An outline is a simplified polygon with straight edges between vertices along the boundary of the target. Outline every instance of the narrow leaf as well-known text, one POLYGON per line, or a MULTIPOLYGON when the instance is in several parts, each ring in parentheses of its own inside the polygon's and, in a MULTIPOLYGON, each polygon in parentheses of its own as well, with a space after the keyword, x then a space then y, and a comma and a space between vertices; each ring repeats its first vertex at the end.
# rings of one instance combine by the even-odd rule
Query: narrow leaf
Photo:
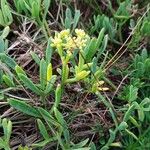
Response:
POLYGON ((9 101, 8 102, 11 106, 19 111, 20 111, 26 114, 37 118, 41 118, 41 114, 39 113, 37 109, 32 106, 31 106, 28 104, 22 101, 12 98, 11 98, 7 100, 9 101))
POLYGON ((46 61, 47 65, 51 62, 51 58, 52 56, 53 50, 51 46, 51 40, 49 38, 46 50, 46 61))
POLYGON ((18 75, 20 79, 24 84, 24 85, 30 89, 32 91, 38 95, 42 95, 41 91, 37 88, 33 82, 26 76, 22 74, 18 74, 18 75))
POLYGON ((44 90, 47 83, 47 67, 46 63, 44 59, 42 59, 40 63, 40 82, 42 90, 44 90))
POLYGON ((75 29, 77 25, 81 14, 80 15, 80 10, 75 10, 75 14, 73 24, 73 29, 75 29))
POLYGON ((39 129, 41 134, 44 138, 46 140, 50 139, 49 138, 49 135, 45 126, 41 120, 39 118, 37 121, 39 129))

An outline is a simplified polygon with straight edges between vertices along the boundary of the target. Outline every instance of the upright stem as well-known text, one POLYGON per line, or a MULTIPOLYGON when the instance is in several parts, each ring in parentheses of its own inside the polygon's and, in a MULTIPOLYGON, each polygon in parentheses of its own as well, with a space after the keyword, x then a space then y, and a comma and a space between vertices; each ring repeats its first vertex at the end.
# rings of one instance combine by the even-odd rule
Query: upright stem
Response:
POLYGON ((122 29, 122 25, 119 25, 118 33, 119 35, 119 39, 121 43, 123 43, 122 32, 121 27, 122 29))

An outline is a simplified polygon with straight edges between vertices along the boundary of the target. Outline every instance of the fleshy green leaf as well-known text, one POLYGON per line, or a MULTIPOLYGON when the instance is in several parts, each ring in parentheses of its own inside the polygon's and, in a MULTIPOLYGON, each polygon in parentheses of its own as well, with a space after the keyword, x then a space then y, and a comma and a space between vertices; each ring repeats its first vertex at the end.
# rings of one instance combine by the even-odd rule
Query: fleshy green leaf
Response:
POLYGON ((6 86, 13 87, 15 86, 15 84, 14 84, 12 79, 10 79, 10 77, 6 75, 3 75, 3 78, 4 82, 8 85, 6 86))
POLYGON ((38 95, 42 95, 43 94, 36 86, 28 77, 22 74, 18 74, 19 77, 22 82, 23 82, 26 87, 27 87, 32 91, 38 95))
POLYGON ((45 140, 48 140, 50 138, 46 128, 42 121, 39 119, 37 121, 40 132, 42 136, 43 136, 45 140))
POLYGON ((37 109, 30 105, 25 102, 12 98, 10 98, 9 100, 8 98, 8 102, 11 106, 19 111, 20 111, 26 114, 37 118, 41 118, 41 114, 39 113, 37 109))
POLYGON ((40 66, 40 59, 36 53, 32 51, 30 52, 32 53, 30 53, 35 62, 40 66))
POLYGON ((52 89, 56 80, 56 75, 53 75, 50 81, 48 81, 46 88, 47 89, 43 92, 46 94, 50 94, 49 93, 52 89))
POLYGON ((14 69, 17 64, 16 63, 13 59, 9 57, 5 54, 4 53, 0 53, 0 60, 5 63, 10 67, 13 69, 14 69))
POLYGON ((18 74, 22 74, 26 76, 26 73, 25 72, 20 66, 16 65, 15 68, 16 73, 18 74))
POLYGON ((76 145, 72 148, 77 149, 84 147, 87 143, 88 143, 89 139, 86 139, 84 140, 79 143, 75 144, 76 145))
POLYGON ((47 65, 44 59, 42 59, 40 63, 40 82, 42 90, 44 90, 47 83, 47 65))
POLYGON ((97 39, 96 38, 92 38, 92 39, 89 44, 85 49, 84 54, 85 52, 85 59, 88 61, 86 62, 90 62, 97 50, 96 45, 97 39))
POLYGON ((79 10, 75 10, 75 14, 73 24, 73 29, 75 29, 78 23, 80 16, 80 11, 79 10))
POLYGON ((10 31, 10 30, 9 26, 6 26, 3 31, 1 36, 0 37, 3 39, 5 39, 8 35, 10 31))
POLYGON ((51 46, 51 40, 49 38, 46 50, 46 61, 47 65, 51 62, 51 58, 52 56, 53 50, 51 46))
POLYGON ((70 29, 71 28, 72 20, 72 14, 70 9, 68 8, 67 7, 66 11, 65 15, 66 13, 65 23, 65 27, 66 29, 70 29))

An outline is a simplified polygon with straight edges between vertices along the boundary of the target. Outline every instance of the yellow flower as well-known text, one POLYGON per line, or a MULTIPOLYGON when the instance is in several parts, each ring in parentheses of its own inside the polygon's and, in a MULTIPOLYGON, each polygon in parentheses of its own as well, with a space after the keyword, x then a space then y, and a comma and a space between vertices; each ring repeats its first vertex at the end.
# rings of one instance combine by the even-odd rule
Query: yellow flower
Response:
POLYGON ((81 50, 86 46, 87 41, 89 37, 84 31, 84 30, 79 29, 75 29, 75 34, 76 34, 74 38, 70 33, 70 30, 68 29, 64 30, 63 29, 60 33, 56 32, 55 35, 55 37, 51 39, 52 43, 51 45, 52 47, 56 47, 58 49, 63 48, 67 50, 78 48, 81 50))
POLYGON ((104 81, 100 80, 102 81, 100 81, 97 83, 95 84, 98 86, 100 86, 104 84, 104 81))
POLYGON ((75 29, 76 36, 77 36, 75 40, 75 42, 79 49, 83 49, 86 45, 87 41, 89 37, 84 31, 85 30, 79 29, 75 29))
POLYGON ((66 40, 66 43, 63 44, 64 48, 69 50, 73 48, 73 49, 76 48, 76 45, 72 37, 68 37, 66 40))
POLYGON ((106 87, 101 87, 101 89, 99 86, 98 90, 101 91, 108 91, 110 89, 106 87))
POLYGON ((65 29, 67 30, 63 30, 60 32, 60 36, 61 38, 65 38, 69 37, 70 31, 69 29, 65 29))
POLYGON ((72 57, 72 53, 69 51, 67 51, 67 54, 65 60, 63 61, 67 64, 71 57, 72 57))
POLYGON ((108 91, 110 89, 106 87, 102 87, 102 86, 105 82, 101 80, 102 81, 96 82, 98 83, 93 84, 92 89, 93 92, 100 91, 108 91))
POLYGON ((82 71, 78 73, 77 73, 75 78, 77 79, 75 80, 79 80, 78 81, 83 79, 89 75, 90 71, 82 71))
POLYGON ((83 49, 86 45, 87 39, 83 39, 79 37, 77 37, 74 42, 75 42, 77 46, 79 49, 83 49))
POLYGON ((76 32, 77 37, 84 38, 86 35, 87 34, 83 31, 85 30, 79 29, 75 29, 75 34, 76 32))
POLYGON ((51 46, 54 47, 58 48, 62 46, 62 40, 59 36, 57 37, 56 35, 55 37, 51 39, 52 43, 51 46))

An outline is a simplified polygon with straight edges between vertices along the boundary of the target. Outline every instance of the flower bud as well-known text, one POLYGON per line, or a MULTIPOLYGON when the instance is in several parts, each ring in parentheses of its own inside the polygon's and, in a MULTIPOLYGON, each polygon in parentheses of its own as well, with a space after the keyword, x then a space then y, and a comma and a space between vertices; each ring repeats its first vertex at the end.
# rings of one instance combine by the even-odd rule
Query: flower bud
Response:
POLYGON ((76 80, 80 80, 85 78, 90 72, 91 71, 82 71, 78 73, 77 72, 76 79, 76 80))
POLYGON ((50 63, 47 68, 47 82, 50 81, 50 80, 52 76, 52 64, 50 63))

